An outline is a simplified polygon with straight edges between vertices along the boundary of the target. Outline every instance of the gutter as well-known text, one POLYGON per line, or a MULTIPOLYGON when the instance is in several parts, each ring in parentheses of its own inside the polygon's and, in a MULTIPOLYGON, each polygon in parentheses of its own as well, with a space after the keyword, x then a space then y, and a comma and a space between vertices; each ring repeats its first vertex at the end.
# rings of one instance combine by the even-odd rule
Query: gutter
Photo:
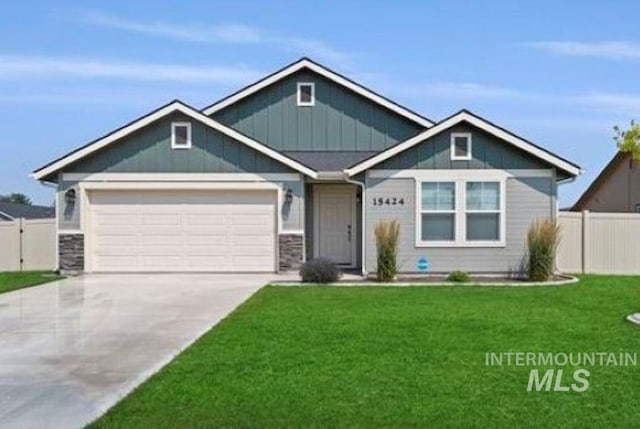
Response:
POLYGON ((361 208, 362 212, 361 217, 362 221, 361 230, 361 272, 363 276, 367 276, 366 266, 365 268, 366 260, 366 236, 365 232, 366 220, 366 212, 365 208, 366 194, 366 190, 365 183, 361 182, 351 179, 346 171, 343 171, 343 180, 347 182, 355 185, 361 187, 361 208))

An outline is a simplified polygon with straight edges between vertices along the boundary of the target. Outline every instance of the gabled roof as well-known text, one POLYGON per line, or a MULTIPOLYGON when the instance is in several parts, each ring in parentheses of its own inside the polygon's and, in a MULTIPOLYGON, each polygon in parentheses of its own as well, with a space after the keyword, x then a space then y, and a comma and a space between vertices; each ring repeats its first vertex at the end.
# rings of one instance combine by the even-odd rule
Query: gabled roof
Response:
POLYGON ((55 218, 55 209, 52 207, 33 205, 23 204, 8 202, 0 202, 0 214, 11 220, 18 218, 34 219, 55 218))
POLYGON ((180 112, 205 125, 216 130, 249 147, 284 164, 297 171, 313 178, 317 178, 317 172, 303 164, 241 133, 210 118, 194 108, 178 100, 174 100, 150 113, 137 119, 122 127, 80 148, 75 150, 52 162, 34 171, 31 175, 38 180, 42 180, 66 166, 114 142, 174 112, 180 112))
POLYGON ((427 130, 371 157, 346 169, 345 173, 350 176, 360 173, 422 142, 427 139, 440 133, 462 122, 466 122, 548 163, 572 176, 580 175, 582 171, 579 166, 508 131, 466 110, 462 110, 457 113, 439 122, 427 130))
POLYGON ((396 103, 385 97, 357 83, 350 79, 304 57, 297 61, 246 87, 218 101, 202 110, 205 115, 210 115, 247 97, 279 81, 292 74, 304 69, 308 69, 366 98, 377 104, 398 114, 426 128, 432 127, 433 122, 413 111, 396 103))
POLYGON ((583 210, 584 206, 592 196, 609 178, 623 161, 632 157, 629 153, 618 151, 596 178, 584 192, 570 210, 575 211, 579 211, 583 210))

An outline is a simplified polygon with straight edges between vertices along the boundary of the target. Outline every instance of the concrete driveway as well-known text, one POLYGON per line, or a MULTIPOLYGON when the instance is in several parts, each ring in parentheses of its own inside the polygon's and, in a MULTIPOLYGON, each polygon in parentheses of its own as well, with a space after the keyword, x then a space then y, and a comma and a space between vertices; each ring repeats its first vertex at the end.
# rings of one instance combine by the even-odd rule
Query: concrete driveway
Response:
POLYGON ((87 275, 0 295, 0 428, 78 428, 93 420, 170 360, 275 276, 264 275, 137 274, 119 275, 87 275))

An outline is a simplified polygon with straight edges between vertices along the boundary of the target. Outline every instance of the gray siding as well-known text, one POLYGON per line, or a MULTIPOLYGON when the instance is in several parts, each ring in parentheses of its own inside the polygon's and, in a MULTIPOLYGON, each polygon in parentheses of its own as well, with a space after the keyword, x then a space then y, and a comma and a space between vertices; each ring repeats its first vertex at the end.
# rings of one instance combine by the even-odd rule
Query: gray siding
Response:
POLYGON ((378 151, 387 148, 420 132, 423 128, 409 120, 374 103, 365 98, 310 71, 300 71, 212 115, 215 119, 236 129, 278 150, 289 151, 378 151), (297 106, 297 82, 315 82, 315 106, 297 106))
POLYGON ((372 273, 376 268, 376 259, 375 240, 373 232, 375 225, 382 220, 399 219, 401 226, 401 235, 398 256, 398 261, 402 272, 417 272, 416 264, 419 258, 426 257, 430 263, 429 272, 448 272, 458 269, 470 272, 496 272, 507 273, 520 272, 525 251, 525 238, 528 227, 534 219, 555 217, 556 186, 553 178, 515 178, 507 179, 506 190, 506 246, 497 248, 466 248, 462 247, 444 248, 415 247, 416 203, 415 180, 404 179, 367 179, 366 214, 366 270, 372 273), (405 198, 405 206, 372 206, 372 199, 378 197, 387 197, 391 195, 405 198))
POLYGON ((196 121, 181 114, 176 113, 153 123, 141 130, 122 139, 69 166, 64 172, 120 172, 151 173, 158 172, 203 173, 210 172, 221 173, 244 172, 256 173, 281 172, 295 172, 288 167, 196 121), (192 147, 188 149, 171 149, 171 121, 183 121, 192 123, 192 147))
POLYGON ((426 140, 403 152, 375 166, 376 169, 544 169, 552 168, 535 157, 520 150, 501 140, 467 124, 460 124, 426 140), (472 159, 468 161, 451 161, 450 140, 451 133, 470 132, 472 136, 472 159))

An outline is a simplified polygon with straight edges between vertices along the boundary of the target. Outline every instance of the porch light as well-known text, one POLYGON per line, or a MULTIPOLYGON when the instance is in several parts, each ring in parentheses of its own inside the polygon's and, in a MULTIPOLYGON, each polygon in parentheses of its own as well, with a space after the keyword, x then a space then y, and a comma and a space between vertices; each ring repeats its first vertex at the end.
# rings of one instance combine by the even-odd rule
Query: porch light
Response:
POLYGON ((292 188, 291 190, 290 188, 286 190, 285 197, 285 202, 288 206, 289 205, 292 203, 293 199, 292 188))
POLYGON ((76 193, 75 189, 70 189, 66 191, 64 195, 65 203, 68 204, 74 204, 76 200, 76 193))

